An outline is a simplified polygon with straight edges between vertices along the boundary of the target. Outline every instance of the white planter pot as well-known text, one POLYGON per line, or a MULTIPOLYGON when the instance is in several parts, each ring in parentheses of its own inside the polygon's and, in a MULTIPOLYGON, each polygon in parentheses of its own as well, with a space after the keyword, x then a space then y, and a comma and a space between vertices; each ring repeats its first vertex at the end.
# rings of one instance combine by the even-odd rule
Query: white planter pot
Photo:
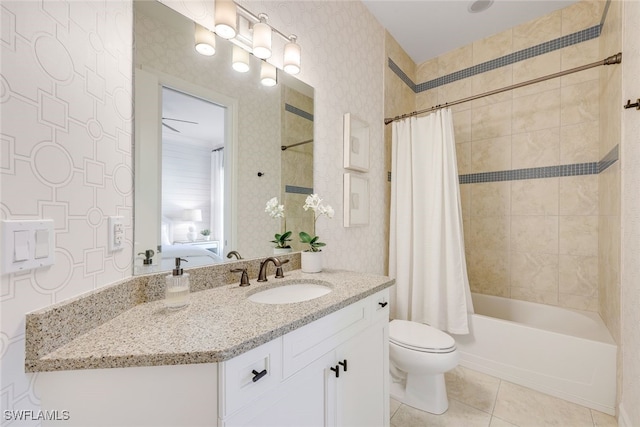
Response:
POLYGON ((291 248, 274 248, 273 251, 274 251, 274 255, 282 255, 286 254, 291 253, 293 249, 291 248))
POLYGON ((316 273, 322 271, 322 252, 305 252, 304 250, 301 254, 301 270, 306 273, 316 273))

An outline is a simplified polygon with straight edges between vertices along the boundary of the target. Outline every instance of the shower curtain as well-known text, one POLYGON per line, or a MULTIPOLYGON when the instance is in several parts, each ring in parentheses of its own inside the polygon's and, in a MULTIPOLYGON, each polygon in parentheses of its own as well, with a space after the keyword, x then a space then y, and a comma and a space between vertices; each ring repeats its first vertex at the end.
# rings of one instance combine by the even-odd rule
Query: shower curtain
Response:
POLYGON ((211 216, 212 238, 219 241, 219 251, 218 255, 223 256, 224 240, 224 154, 224 150, 221 148, 212 151, 211 156, 211 216))
POLYGON ((390 225, 389 275, 396 279, 396 318, 424 323, 454 334, 465 334, 469 333, 467 313, 473 312, 465 259, 461 209, 451 109, 441 109, 427 116, 409 118, 393 123, 392 146, 392 179, 390 225))

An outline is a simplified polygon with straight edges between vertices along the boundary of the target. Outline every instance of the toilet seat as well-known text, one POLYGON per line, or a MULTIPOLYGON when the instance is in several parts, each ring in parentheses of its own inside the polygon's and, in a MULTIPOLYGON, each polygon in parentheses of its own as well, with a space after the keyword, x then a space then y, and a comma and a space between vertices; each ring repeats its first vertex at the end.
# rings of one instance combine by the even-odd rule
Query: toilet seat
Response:
POLYGON ((429 353, 450 353, 456 350, 455 340, 447 334, 439 330, 428 325, 415 322, 395 319, 389 323, 389 341, 394 344, 414 351, 429 353))

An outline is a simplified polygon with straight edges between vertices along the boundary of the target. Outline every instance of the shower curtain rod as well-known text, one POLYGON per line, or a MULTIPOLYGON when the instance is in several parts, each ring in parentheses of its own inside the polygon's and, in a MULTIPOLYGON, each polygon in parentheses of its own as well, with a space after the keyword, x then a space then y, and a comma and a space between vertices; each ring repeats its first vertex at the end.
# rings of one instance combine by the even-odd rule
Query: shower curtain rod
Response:
POLYGON ((604 65, 611 65, 621 63, 622 57, 622 53, 620 52, 605 59, 588 64, 534 79, 508 86, 503 88, 490 91, 451 102, 443 104, 436 105, 429 108, 405 114, 391 118, 385 118, 383 122, 387 125, 395 121, 425 113, 459 104, 514 89, 570 74, 599 66, 604 65))
POLYGON ((313 139, 312 139, 301 142, 297 143, 296 143, 286 146, 282 145, 281 148, 282 151, 284 151, 289 148, 305 144, 313 142, 313 139))

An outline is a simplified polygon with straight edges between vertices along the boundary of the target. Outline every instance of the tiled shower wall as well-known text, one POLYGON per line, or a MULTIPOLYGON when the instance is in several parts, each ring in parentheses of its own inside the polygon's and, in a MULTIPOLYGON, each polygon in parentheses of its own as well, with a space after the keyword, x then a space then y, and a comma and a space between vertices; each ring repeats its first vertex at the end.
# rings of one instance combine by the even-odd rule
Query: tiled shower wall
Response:
MULTIPOLYGON (((598 176, 600 196, 599 211, 599 255, 598 259, 599 281, 599 312, 616 342, 624 345, 621 333, 621 178, 621 166, 619 161, 598 176)), ((601 68, 599 76, 601 110, 600 108, 600 119, 599 152, 604 154, 622 142, 622 126, 621 117, 623 113, 621 88, 622 82, 622 66, 601 68)), ((606 11, 606 17, 599 40, 601 52, 622 51, 622 1, 611 1, 606 11)), ((623 352, 619 350, 617 364, 618 401, 622 397, 623 352)), ((630 52, 623 52, 625 62, 630 52)))
MULTIPOLYGON (((621 234, 620 212, 621 198, 620 163, 616 163, 598 176, 600 193, 599 214, 599 286, 600 302, 599 311, 616 341, 620 343, 620 256, 621 234)), ((621 88, 622 66, 601 68, 599 81, 601 97, 599 147, 599 154, 606 153, 621 142, 621 125, 622 103, 621 88)), ((607 15, 600 39, 601 52, 622 51, 622 1, 612 1, 607 11, 607 15)))
MULTIPOLYGON (((598 240, 599 216, 598 165, 605 155, 599 149, 599 72, 596 68, 469 102, 453 106, 459 171, 469 183, 461 184, 467 262, 471 291, 592 311, 598 311, 598 240)), ((604 2, 582 1, 572 6, 463 47, 418 65, 415 72, 416 106, 418 110, 485 92, 596 61, 617 52, 601 52, 598 37, 604 2), (545 53, 522 60, 519 52, 533 51, 540 47, 545 53), (479 66, 490 61, 493 67, 479 66), (447 83, 452 74, 457 80, 447 83)))
MULTIPOLYGON (((313 152, 314 144, 312 142, 289 148, 281 153, 281 190, 280 199, 285 207, 285 218, 281 222, 279 234, 285 230, 293 232, 289 245, 296 251, 307 249, 298 237, 299 231, 313 232, 313 216, 303 209, 307 195, 313 192, 313 152)), ((294 89, 286 86, 282 86, 282 101, 281 106, 283 145, 291 145, 313 140, 313 99, 294 89)))

